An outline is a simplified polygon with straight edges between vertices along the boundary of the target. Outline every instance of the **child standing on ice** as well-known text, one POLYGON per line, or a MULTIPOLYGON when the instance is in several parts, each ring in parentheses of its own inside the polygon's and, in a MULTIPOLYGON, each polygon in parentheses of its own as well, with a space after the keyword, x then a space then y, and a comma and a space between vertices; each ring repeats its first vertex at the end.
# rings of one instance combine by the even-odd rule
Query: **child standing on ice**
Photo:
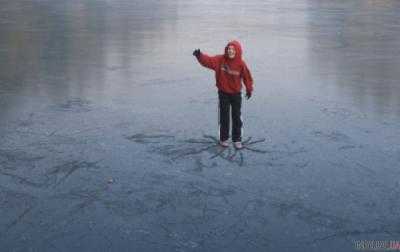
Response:
POLYGON ((193 52, 194 55, 202 66, 206 67, 215 71, 216 85, 218 89, 219 103, 219 134, 220 145, 224 147, 228 147, 229 132, 230 124, 230 109, 231 107, 232 127, 232 141, 235 148, 240 149, 242 148, 242 131, 241 108, 242 98, 241 94, 242 84, 242 79, 246 89, 246 98, 249 99, 251 97, 253 89, 253 80, 250 71, 245 63, 242 59, 242 49, 240 43, 237 41, 231 41, 226 45, 224 55, 209 56, 203 53, 198 49, 193 52))

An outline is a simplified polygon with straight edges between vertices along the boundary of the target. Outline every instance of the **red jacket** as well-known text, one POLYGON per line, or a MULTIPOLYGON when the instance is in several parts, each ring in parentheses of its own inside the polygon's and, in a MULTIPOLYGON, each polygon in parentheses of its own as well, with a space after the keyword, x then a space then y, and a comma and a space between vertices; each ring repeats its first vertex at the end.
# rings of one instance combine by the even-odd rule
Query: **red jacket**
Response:
POLYGON ((253 92, 253 80, 250 71, 245 63, 242 59, 242 51, 240 43, 237 41, 231 41, 226 45, 224 55, 209 56, 206 54, 201 53, 198 58, 199 63, 204 66, 215 71, 216 83, 217 88, 222 91, 228 93, 237 93, 241 91, 242 86, 241 82, 242 78, 247 92, 253 92), (227 51, 229 45, 234 45, 236 52, 235 58, 231 60, 228 56, 227 51))

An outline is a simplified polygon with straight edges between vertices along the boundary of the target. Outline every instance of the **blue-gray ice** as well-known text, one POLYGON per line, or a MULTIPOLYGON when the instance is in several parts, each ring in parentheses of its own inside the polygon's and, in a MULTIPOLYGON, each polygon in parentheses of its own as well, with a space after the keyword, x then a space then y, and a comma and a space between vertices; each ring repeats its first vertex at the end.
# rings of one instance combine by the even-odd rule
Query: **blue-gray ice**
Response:
POLYGON ((400 241, 399 211, 400 172, 400 2, 395 0, 272 0, 232 1, 188 0, 164 1, 158 0, 31 0, 0 1, 0 251, 260 251, 355 251, 363 240, 400 241), (237 152, 231 147, 223 151, 217 145, 217 95, 213 73, 199 65, 191 53, 196 47, 211 55, 220 54, 228 40, 240 40, 255 82, 253 98, 243 103, 245 149, 237 152))

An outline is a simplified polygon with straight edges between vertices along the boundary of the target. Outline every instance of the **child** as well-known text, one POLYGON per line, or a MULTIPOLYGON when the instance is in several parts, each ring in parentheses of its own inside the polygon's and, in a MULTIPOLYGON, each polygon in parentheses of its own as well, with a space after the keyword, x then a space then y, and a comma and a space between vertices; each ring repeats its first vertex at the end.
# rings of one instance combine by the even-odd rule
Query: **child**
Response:
POLYGON ((224 147, 228 147, 230 116, 229 112, 231 106, 232 126, 232 140, 235 148, 240 149, 243 147, 241 141, 242 134, 241 105, 242 99, 241 95, 242 83, 242 79, 246 89, 246 98, 249 99, 251 97, 253 89, 253 80, 250 71, 245 63, 242 59, 242 51, 240 43, 237 41, 230 41, 225 48, 225 52, 223 55, 209 56, 203 53, 198 49, 193 52, 200 64, 215 71, 216 85, 218 89, 219 103, 219 123, 220 145, 224 147))

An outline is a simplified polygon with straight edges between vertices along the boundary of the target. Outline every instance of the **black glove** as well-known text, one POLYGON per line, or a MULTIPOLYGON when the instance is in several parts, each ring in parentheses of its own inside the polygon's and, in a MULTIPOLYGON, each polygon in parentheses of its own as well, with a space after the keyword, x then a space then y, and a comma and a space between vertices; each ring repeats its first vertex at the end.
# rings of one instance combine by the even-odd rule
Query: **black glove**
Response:
POLYGON ((201 52, 200 53, 200 49, 196 49, 195 51, 194 49, 193 55, 197 57, 198 58, 199 57, 201 52))
POLYGON ((246 91, 246 98, 249 99, 252 95, 252 93, 248 91, 246 91))

